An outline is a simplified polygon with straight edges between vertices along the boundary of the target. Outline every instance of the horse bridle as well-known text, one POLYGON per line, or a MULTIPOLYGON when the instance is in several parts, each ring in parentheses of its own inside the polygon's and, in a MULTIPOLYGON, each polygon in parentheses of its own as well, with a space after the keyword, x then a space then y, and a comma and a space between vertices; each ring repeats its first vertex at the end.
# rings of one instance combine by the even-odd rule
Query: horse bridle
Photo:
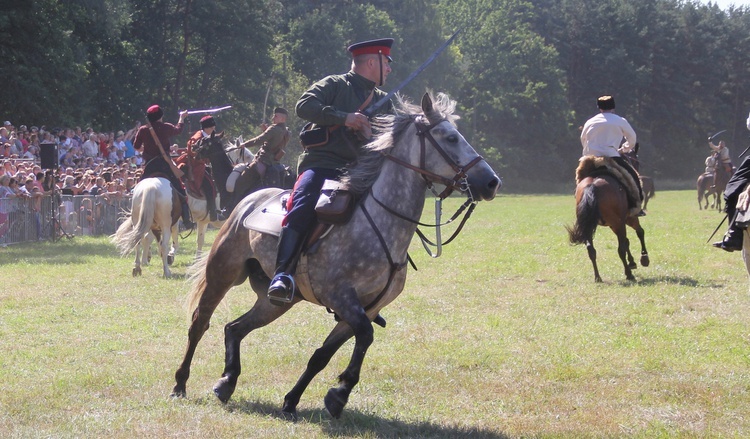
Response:
MULTIPOLYGON (((417 220, 412 219, 398 212, 387 206, 375 197, 370 189, 369 194, 378 205, 391 214, 414 224, 431 227, 436 227, 437 243, 433 243, 428 239, 417 229, 416 231, 427 253, 434 258, 439 257, 441 253, 441 246, 450 243, 460 232, 473 211, 476 203, 469 189, 466 172, 484 159, 479 154, 465 166, 461 166, 453 160, 437 142, 432 135, 430 131, 446 119, 442 119, 432 124, 419 123, 415 118, 414 121, 420 141, 420 167, 415 166, 388 153, 383 153, 384 157, 398 164, 421 174, 434 194, 433 183, 438 183, 446 186, 445 190, 437 195, 436 206, 436 225, 424 224, 417 220), (456 173, 452 179, 434 173, 425 169, 426 163, 426 138, 456 173), (441 202, 455 190, 462 192, 469 191, 469 198, 447 222, 440 224, 440 218, 441 202), (469 204, 471 205, 451 237, 446 242, 441 242, 440 231, 440 226, 448 224, 455 220, 469 204), (427 245, 437 247, 437 251, 434 255, 427 245)), ((383 236, 363 203, 359 205, 369 223, 375 232, 386 255, 390 266, 389 277, 385 286, 374 300, 364 307, 366 311, 375 306, 382 298, 388 290, 397 272, 406 267, 406 263, 396 263, 393 259, 383 236)), ((412 265, 416 269, 412 260, 407 253, 407 259, 412 265)))
POLYGON ((431 130, 447 119, 441 119, 436 122, 431 124, 418 123, 415 119, 414 123, 417 131, 417 135, 420 139, 420 163, 419 167, 413 165, 403 160, 397 158, 387 153, 383 153, 386 158, 398 164, 414 171, 422 175, 428 186, 434 193, 433 183, 443 184, 446 188, 439 194, 435 194, 441 199, 445 199, 455 190, 465 192, 469 189, 468 185, 466 172, 478 163, 483 160, 482 156, 478 155, 466 165, 462 167, 452 159, 438 143, 431 134, 431 130), (425 169, 426 165, 426 140, 428 140, 433 147, 444 159, 456 173, 451 179, 434 173, 425 169))

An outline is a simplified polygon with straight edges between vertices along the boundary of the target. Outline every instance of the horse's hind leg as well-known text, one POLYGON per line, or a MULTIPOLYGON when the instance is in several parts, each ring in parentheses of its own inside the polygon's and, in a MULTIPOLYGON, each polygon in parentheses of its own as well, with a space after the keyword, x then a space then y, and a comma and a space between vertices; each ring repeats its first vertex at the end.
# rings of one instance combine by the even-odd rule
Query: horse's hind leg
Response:
POLYGON ((210 254, 206 260, 200 260, 195 264, 205 264, 199 278, 193 286, 193 296, 200 297, 193 313, 190 327, 188 333, 188 342, 183 360, 175 374, 176 383, 171 395, 173 397, 186 397, 186 383, 190 375, 190 368, 196 348, 205 332, 209 328, 211 316, 230 288, 246 277, 246 261, 237 256, 243 250, 232 247, 246 245, 246 240, 239 239, 235 235, 234 239, 225 239, 219 248, 225 257, 220 257, 216 254, 210 254))
POLYGON ((224 403, 230 399, 235 390, 238 378, 241 372, 240 344, 243 338, 252 331, 267 325, 275 320, 291 308, 291 305, 279 307, 271 304, 266 297, 267 287, 270 281, 265 284, 266 288, 258 292, 258 299, 250 310, 241 317, 226 325, 224 329, 225 341, 225 368, 221 379, 214 385, 213 390, 218 399, 224 403))
POLYGON ((291 391, 286 394, 281 412, 290 416, 296 420, 297 415, 296 408, 302 395, 311 381, 328 363, 332 357, 344 343, 354 336, 354 333, 350 326, 344 322, 339 322, 326 339, 321 347, 317 349, 310 359, 305 370, 291 391))
POLYGON ((598 270, 596 259, 597 254, 592 241, 590 240, 585 243, 588 255, 592 263, 594 271, 595 277, 595 282, 602 283, 602 279, 598 270))
MULTIPOLYGON (((631 281, 635 281, 635 277, 633 276, 631 267, 628 262, 627 257, 630 252, 629 247, 629 241, 626 233, 625 226, 623 223, 622 227, 617 230, 616 233, 618 241, 618 254, 623 264, 624 268, 625 275, 627 280, 631 281)), ((630 258, 632 261, 632 254, 630 258)))

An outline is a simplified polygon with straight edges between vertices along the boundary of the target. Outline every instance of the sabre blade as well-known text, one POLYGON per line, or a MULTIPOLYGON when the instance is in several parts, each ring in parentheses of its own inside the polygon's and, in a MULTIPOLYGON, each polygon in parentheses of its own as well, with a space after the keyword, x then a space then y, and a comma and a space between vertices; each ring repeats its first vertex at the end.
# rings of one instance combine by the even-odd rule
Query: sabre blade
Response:
POLYGON ((211 113, 217 112, 232 108, 232 106, 223 106, 225 107, 220 107, 208 109, 196 110, 188 110, 188 115, 196 114, 200 114, 211 113))
POLYGON ((384 97, 366 109, 361 113, 369 117, 383 105, 387 102, 405 86, 409 83, 430 64, 434 61, 439 54, 453 41, 463 28, 460 28, 454 32, 451 37, 442 44, 428 59, 395 88, 384 97))

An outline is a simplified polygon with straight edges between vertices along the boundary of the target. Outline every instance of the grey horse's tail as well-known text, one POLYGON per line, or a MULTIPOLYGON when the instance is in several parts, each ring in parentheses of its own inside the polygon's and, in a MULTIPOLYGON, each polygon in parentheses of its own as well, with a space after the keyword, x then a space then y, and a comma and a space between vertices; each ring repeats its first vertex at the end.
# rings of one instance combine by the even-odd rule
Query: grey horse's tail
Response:
POLYGON ((593 240, 593 236, 599 221, 598 205, 598 201, 595 196, 595 188, 592 184, 585 188, 581 199, 577 207, 576 218, 576 222, 572 228, 565 226, 569 234, 569 239, 572 244, 581 244, 593 240))
POLYGON ((197 307, 202 295, 206 288, 206 265, 210 252, 203 252, 196 259, 187 269, 187 275, 191 284, 191 288, 186 300, 186 308, 188 313, 192 313, 197 307))

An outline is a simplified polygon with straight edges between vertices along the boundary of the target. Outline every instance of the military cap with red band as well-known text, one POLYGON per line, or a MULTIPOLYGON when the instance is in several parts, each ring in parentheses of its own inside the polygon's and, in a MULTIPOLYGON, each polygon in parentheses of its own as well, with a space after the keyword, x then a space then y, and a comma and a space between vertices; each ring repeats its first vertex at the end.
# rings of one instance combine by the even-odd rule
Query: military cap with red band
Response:
POLYGON ((354 57, 365 54, 377 54, 379 53, 387 57, 389 61, 393 61, 390 55, 390 51, 394 40, 393 38, 385 38, 383 39, 379 39, 360 42, 350 45, 347 49, 352 55, 354 57))

